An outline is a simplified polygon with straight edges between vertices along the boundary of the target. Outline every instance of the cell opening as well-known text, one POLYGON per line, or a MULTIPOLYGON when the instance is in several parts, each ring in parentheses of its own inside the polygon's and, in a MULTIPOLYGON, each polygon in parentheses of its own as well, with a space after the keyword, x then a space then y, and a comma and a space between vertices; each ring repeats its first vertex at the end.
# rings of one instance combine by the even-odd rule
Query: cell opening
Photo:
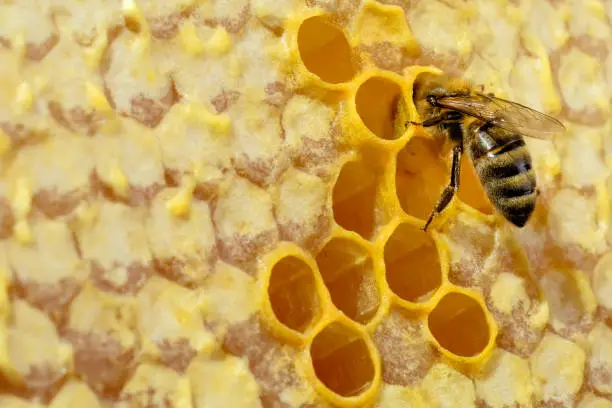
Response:
POLYGON ((398 114, 399 104, 403 99, 402 90, 400 86, 391 80, 380 77, 373 77, 362 83, 355 96, 356 110, 365 126, 377 136, 383 139, 392 140, 401 137, 405 129, 404 125, 397 126, 396 122, 396 118, 398 114))
POLYGON ((356 232, 365 239, 371 239, 375 235, 376 229, 376 222, 375 211, 377 196, 379 188, 380 177, 374 169, 368 167, 362 162, 349 162, 344 165, 335 184, 332 195, 333 212, 335 221, 342 227, 347 230, 356 232))
POLYGON ((312 269, 302 260, 293 256, 289 256, 282 259, 272 267, 268 289, 268 295, 272 309, 277 319, 283 324, 293 330, 303 332, 309 327, 319 312, 319 305, 315 281, 312 269))
POLYGON ((324 282, 330 293, 333 302, 337 308, 354 321, 365 324, 376 314, 380 303, 380 296, 375 277, 372 258, 365 248, 350 239, 335 238, 325 245, 316 258, 319 269, 324 282))
POLYGON ((452 353, 462 357, 473 357, 484 351, 490 339, 491 332, 484 311, 479 302, 471 297, 461 293, 452 292, 445 295, 431 312, 428 318, 428 326, 430 331, 440 345, 452 353))
POLYGON ((306 19, 302 22, 297 35, 297 39, 300 56, 306 68, 324 81, 333 84, 348 82, 353 78, 356 72, 352 50, 344 34, 341 29, 328 21, 322 16, 317 16, 306 19))
POLYGON ((372 357, 365 341, 358 332, 340 323, 332 323, 322 330, 314 339, 310 348, 310 353, 315 374, 322 383, 332 391, 344 397, 355 397, 365 392, 372 384, 375 374, 375 369, 372 357))
POLYGON ((399 153, 397 157, 396 174, 396 189, 401 207, 405 213, 426 220, 429 216, 444 189, 450 180, 450 169, 441 156, 442 147, 439 142, 421 137, 413 137, 399 153))
POLYGON ((493 206, 489 200, 477 174, 473 164, 465 152, 462 157, 461 166, 460 186, 457 194, 459 199, 471 207, 485 214, 493 214, 493 206))
POLYGON ((442 283, 442 274, 438 252, 433 239, 417 227, 405 223, 398 226, 385 244, 384 253, 384 258, 386 270, 386 279, 391 290, 402 299, 411 302, 424 302, 430 299, 442 283))

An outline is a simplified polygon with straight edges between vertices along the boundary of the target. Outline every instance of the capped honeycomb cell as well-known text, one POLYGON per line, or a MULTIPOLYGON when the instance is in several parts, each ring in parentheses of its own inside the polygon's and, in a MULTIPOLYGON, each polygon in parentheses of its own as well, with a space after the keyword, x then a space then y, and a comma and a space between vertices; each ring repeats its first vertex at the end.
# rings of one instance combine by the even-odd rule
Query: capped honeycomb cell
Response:
POLYGON ((377 357, 368 340, 361 332, 343 323, 333 322, 325 327, 314 338, 310 346, 310 356, 316 377, 332 392, 342 397, 357 397, 363 394, 372 387, 379 375, 376 361, 377 357))
POLYGON ((133 208, 122 204, 104 201, 94 203, 83 211, 82 216, 74 226, 76 238, 83 258, 90 262, 92 273, 92 281, 102 290, 123 293, 136 293, 141 289, 153 272, 151 254, 146 232, 144 226, 145 214, 143 208, 133 208))
POLYGON ((382 168, 363 157, 353 158, 345 163, 338 176, 332 194, 332 202, 335 221, 346 230, 356 232, 365 239, 372 239, 376 235, 378 227, 384 223, 386 215, 384 208, 377 208, 381 197, 379 193, 382 188, 383 179, 382 168))
POLYGON ((417 386, 437 359, 436 352, 430 341, 421 321, 407 316, 396 308, 392 308, 376 328, 373 334, 373 339, 380 354, 382 366, 382 379, 388 384, 394 384, 406 386, 417 386))
POLYGON ((9 364, 6 374, 15 374, 14 380, 16 384, 23 385, 39 396, 48 397, 57 391, 66 372, 72 368, 73 360, 73 350, 71 346, 60 338, 56 328, 53 324, 43 313, 29 305, 24 301, 16 299, 13 303, 13 313, 10 319, 9 327, 1 329, 7 331, 6 340, 2 351, 7 354, 1 358, 9 364))
POLYGON ((428 316, 427 326, 438 345, 448 352, 460 357, 474 357, 484 352, 495 341, 496 329, 492 320, 486 313, 483 303, 467 292, 450 292, 443 296, 428 316))
POLYGON ((311 325, 320 312, 320 308, 315 279, 312 266, 296 256, 290 255, 279 259, 272 267, 267 292, 272 309, 278 321, 294 331, 303 332, 311 325))
MULTIPOLYGON (((298 374, 297 365, 298 351, 280 339, 276 338, 261 322, 261 316, 257 315, 247 321, 229 326, 225 332, 223 347, 224 351, 233 355, 243 357, 249 370, 245 374, 255 376, 259 391, 256 395, 265 406, 281 406, 283 401, 293 400, 296 406, 313 403, 316 398, 313 386, 314 381, 314 373, 310 377, 312 381, 308 381, 302 375, 298 374)), ((308 351, 304 350, 300 357, 307 357, 308 351)), ((209 377, 203 376, 201 381, 207 382, 209 377)), ((244 406, 239 404, 229 406, 244 406)))
POLYGON ((587 393, 580 401, 577 406, 577 408, 612 408, 612 401, 599 397, 592 393, 587 393))
POLYGON ((58 131, 54 137, 45 139, 40 143, 25 146, 17 152, 14 160, 10 161, 9 178, 15 180, 27 180, 24 187, 31 196, 33 206, 50 218, 68 215, 86 198, 90 191, 90 175, 94 165, 92 158, 92 143, 90 139, 58 131), (38 163, 37 167, 31 164, 38 163))
POLYGON ((580 346, 554 334, 547 333, 531 356, 530 363, 536 400, 543 405, 571 406, 571 402, 582 387, 584 379, 584 369, 586 358, 585 352, 580 346))
POLYGON ((234 407, 246 407, 261 408, 262 406, 259 395, 260 388, 248 368, 248 363, 245 359, 232 356, 228 356, 219 360, 212 360, 198 359, 190 366, 187 373, 192 389, 192 408, 199 408, 209 407, 213 408, 234 407))
POLYGON ((32 241, 30 245, 23 245, 15 239, 7 240, 5 246, 11 268, 14 274, 15 283, 24 298, 30 303, 41 309, 54 320, 61 320, 60 316, 64 315, 69 303, 77 293, 84 281, 89 277, 90 271, 89 263, 81 259, 74 244, 72 233, 64 222, 52 220, 43 220, 32 226, 32 241))
POLYGON ((192 398, 188 376, 181 375, 169 368, 146 363, 139 365, 130 379, 123 389, 120 395, 120 401, 115 407, 120 408, 144 407, 154 405, 153 401, 163 401, 164 406, 171 408, 185 407, 192 408, 191 401, 192 398))
POLYGON ((62 387, 50 404, 48 408, 77 408, 81 407, 102 408, 102 406, 93 392, 86 384, 79 380, 73 379, 69 379, 62 387))
POLYGON ((406 145, 399 153, 397 157, 396 174, 396 183, 397 195, 402 209, 408 214, 424 220, 428 218, 443 190, 450 181, 450 169, 441 162, 441 146, 433 140, 418 136, 410 139, 406 145))
POLYGON ((608 253, 601 257, 592 274, 592 287, 600 305, 609 310, 612 311, 612 253, 608 253))
POLYGON ((529 365, 528 361, 504 350, 498 348, 493 354, 490 360, 479 375, 475 380, 477 399, 484 402, 485 406, 495 408, 501 408, 511 406, 529 406, 532 400, 533 394, 533 387, 531 381, 529 365))
POLYGON ((589 373, 589 380, 590 384, 595 390, 604 395, 612 395, 612 360, 612 329, 601 323, 597 323, 589 335, 589 341, 591 344, 591 349, 588 361, 589 373))
POLYGON ((314 16, 302 21, 298 31, 297 39, 299 54, 306 68, 312 73, 328 83, 335 84, 350 81, 356 73, 356 67, 350 45, 341 28, 328 21, 325 16, 314 16))
POLYGON ((195 355, 209 355, 217 350, 217 344, 211 332, 207 330, 202 321, 202 313, 205 308, 205 300, 199 292, 190 290, 155 275, 147 283, 138 295, 137 300, 138 333, 144 344, 142 354, 162 362, 167 366, 178 371, 185 370, 195 355))
POLYGON ((74 351, 74 372, 87 383, 89 387, 97 393, 108 395, 117 395, 127 380, 132 369, 137 365, 135 358, 139 353, 140 341, 136 328, 137 313, 136 306, 133 300, 126 302, 124 297, 115 294, 102 292, 92 284, 87 283, 79 294, 71 303, 70 314, 65 330, 67 339, 72 343, 74 351))
POLYGON ((193 200, 183 194, 184 190, 173 188, 168 188, 159 192, 151 203, 145 223, 145 228, 155 267, 157 271, 169 279, 183 285, 191 287, 201 285, 203 281, 211 272, 217 256, 214 227, 211 218, 211 213, 208 203, 198 200, 193 200))
POLYGON ((566 336, 571 336, 587 330, 592 324, 597 305, 596 299, 591 288, 588 283, 588 278, 586 274, 579 270, 560 268, 552 268, 540 278, 539 282, 550 308, 550 324, 555 331, 566 336))
POLYGON ((424 302, 431 298, 442 283, 442 269, 440 261, 440 257, 433 239, 418 227, 408 223, 401 223, 395 229, 385 244, 384 257, 387 283, 392 291, 402 300, 415 303, 424 302))
POLYGON ((396 119, 399 107, 403 105, 403 95, 401 86, 389 77, 377 76, 372 76, 364 82, 360 84, 355 96, 356 110, 361 120, 370 131, 380 138, 388 140, 397 139, 403 135, 405 128, 401 123, 396 125, 396 119))
POLYGON ((330 293, 333 303, 347 316, 357 322, 365 324, 371 320, 378 310, 380 303, 380 295, 378 285, 374 273, 374 264, 369 251, 362 245, 351 239, 339 237, 331 239, 315 257, 323 280, 330 293))
POLYGON ((427 406, 450 408, 471 408, 478 405, 475 404, 476 400, 475 389, 473 382, 470 378, 449 366, 443 363, 437 363, 428 372, 422 383, 422 389, 430 401, 427 406))

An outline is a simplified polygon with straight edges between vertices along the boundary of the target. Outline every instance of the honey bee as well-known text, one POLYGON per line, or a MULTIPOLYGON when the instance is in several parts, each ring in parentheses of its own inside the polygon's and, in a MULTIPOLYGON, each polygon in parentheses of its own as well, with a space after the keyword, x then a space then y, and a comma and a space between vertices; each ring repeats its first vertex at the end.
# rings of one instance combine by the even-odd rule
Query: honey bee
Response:
POLYGON ((444 76, 425 74, 425 79, 414 84, 414 100, 419 116, 425 120, 420 123, 410 121, 406 124, 438 129, 452 144, 452 164, 449 184, 444 190, 422 229, 426 231, 433 219, 449 205, 460 185, 460 160, 465 149, 473 164, 480 181, 490 201, 498 212, 514 225, 520 228, 526 224, 534 209, 537 195, 536 180, 531 157, 522 136, 526 136, 551 141, 553 136, 564 131, 565 127, 556 119, 520 104, 502 99, 479 91, 465 80, 444 76))

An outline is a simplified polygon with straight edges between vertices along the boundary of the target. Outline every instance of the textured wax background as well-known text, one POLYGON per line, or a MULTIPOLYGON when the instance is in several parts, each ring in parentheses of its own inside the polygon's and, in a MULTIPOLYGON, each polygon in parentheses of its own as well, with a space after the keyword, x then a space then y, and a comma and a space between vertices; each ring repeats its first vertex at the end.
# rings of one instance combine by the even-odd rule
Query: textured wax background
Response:
POLYGON ((316 407, 322 406, 439 407, 612 407, 612 266, 609 191, 612 139, 612 2, 608 0, 393 0, 381 3, 371 0, 184 0, 171 2, 96 0, 5 0, 0 3, 0 401, 1 407, 316 407), (448 179, 448 155, 424 133, 403 132, 394 122, 415 115, 410 101, 412 81, 430 64, 484 84, 489 91, 559 117, 569 131, 553 143, 528 139, 541 190, 541 202, 529 226, 518 232, 493 214, 468 164, 464 163, 461 194, 429 235, 418 230, 448 179), (398 98, 406 98, 405 110, 396 110, 398 98))

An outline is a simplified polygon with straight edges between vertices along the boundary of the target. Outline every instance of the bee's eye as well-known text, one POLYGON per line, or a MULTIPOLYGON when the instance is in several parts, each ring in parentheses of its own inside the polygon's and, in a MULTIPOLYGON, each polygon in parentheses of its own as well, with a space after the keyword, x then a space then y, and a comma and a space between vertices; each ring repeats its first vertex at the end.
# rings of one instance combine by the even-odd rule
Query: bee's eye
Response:
POLYGON ((430 95, 425 98, 430 105, 435 106, 437 101, 435 96, 431 95, 430 95))

